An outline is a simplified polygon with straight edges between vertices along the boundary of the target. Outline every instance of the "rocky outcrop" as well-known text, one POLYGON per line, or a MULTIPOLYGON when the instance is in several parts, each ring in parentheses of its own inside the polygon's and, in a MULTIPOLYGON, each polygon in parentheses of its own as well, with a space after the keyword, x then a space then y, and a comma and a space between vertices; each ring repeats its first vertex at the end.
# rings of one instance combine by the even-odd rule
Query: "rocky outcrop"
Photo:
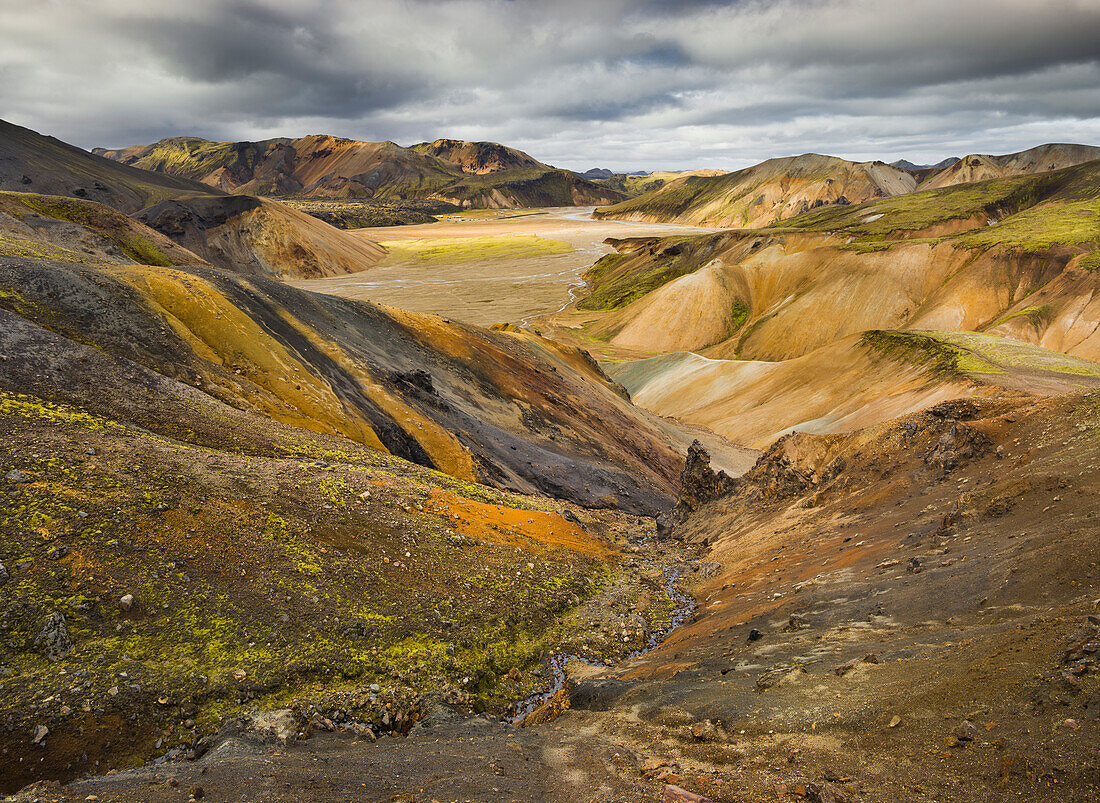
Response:
POLYGON ((684 468, 681 473, 681 490, 676 506, 671 510, 659 516, 657 520, 658 534, 666 537, 670 535, 677 524, 681 523, 693 512, 708 503, 733 492, 737 486, 737 480, 728 476, 724 471, 714 471, 710 466, 711 457, 709 453, 697 439, 688 449, 684 468))

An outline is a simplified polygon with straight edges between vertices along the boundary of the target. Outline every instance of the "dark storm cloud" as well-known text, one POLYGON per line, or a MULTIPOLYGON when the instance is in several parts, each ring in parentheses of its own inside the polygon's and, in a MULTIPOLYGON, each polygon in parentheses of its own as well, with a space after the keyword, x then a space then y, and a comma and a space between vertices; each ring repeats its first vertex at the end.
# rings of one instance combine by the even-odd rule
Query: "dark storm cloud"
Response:
POLYGON ((909 156, 920 162, 974 150, 1004 152, 1051 140, 1100 142, 1100 0, 744 0, 740 2, 649 0, 369 0, 41 0, 0 0, 0 116, 85 146, 133 144, 181 133, 242 140, 317 132, 406 143, 443 136, 495 139, 526 148, 540 158, 569 167, 736 167, 771 156, 815 150, 858 158, 909 156))

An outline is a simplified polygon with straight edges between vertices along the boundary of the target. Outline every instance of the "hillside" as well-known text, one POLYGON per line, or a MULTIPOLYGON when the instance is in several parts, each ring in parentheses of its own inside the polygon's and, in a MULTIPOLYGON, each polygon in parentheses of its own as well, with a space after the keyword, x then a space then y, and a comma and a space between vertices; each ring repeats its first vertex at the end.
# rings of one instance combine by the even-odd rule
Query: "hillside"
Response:
POLYGON ((491 208, 599 204, 617 201, 620 195, 570 173, 545 166, 523 153, 492 143, 468 143, 444 140, 406 148, 391 142, 364 142, 319 135, 290 140, 278 139, 256 142, 214 142, 192 137, 174 137, 149 145, 114 150, 96 149, 97 153, 121 163, 198 181, 230 193, 323 199, 431 199, 474 208, 491 208))
POLYGON ((75 197, 99 202, 128 213, 161 201, 187 194, 220 194, 217 190, 181 176, 152 173, 120 164, 19 126, 0 120, 0 190, 75 197))
POLYGON ((826 344, 871 329, 973 330, 1004 334, 1088 359, 1100 359, 1100 336, 1095 325, 1097 222, 1100 217, 1100 161, 1047 173, 961 185, 880 199, 858 206, 829 206, 767 228, 703 235, 614 241, 617 253, 604 258, 588 272, 589 292, 557 318, 557 334, 611 354, 624 350, 634 356, 687 350, 718 358, 781 360, 801 356, 826 344))
POLYGON ((1100 147, 1074 144, 1046 144, 1023 151, 999 156, 976 154, 969 155, 922 178, 920 189, 932 189, 962 183, 1022 175, 1041 173, 1100 159, 1100 147))
POLYGON ((445 139, 440 139, 433 142, 414 145, 410 148, 415 152, 431 156, 458 167, 462 172, 480 175, 510 170, 539 169, 552 169, 524 152, 492 142, 474 142, 445 139))
POLYGON ((872 332, 843 339, 799 357, 782 361, 718 360, 682 352, 638 361, 608 364, 608 374, 625 386, 636 403, 660 415, 711 430, 733 442, 763 449, 790 432, 825 433, 852 432, 956 398, 999 398, 1055 395, 1100 388, 1100 364, 992 335, 940 332, 872 332))
POLYGON ((367 269, 385 257, 385 249, 367 239, 350 235, 306 214, 281 203, 249 196, 208 197, 192 196, 159 203, 136 213, 135 218, 176 241, 215 266, 249 275, 261 274, 281 278, 313 278, 358 272, 367 269))
POLYGON ((659 221, 725 227, 757 227, 794 216, 823 205, 840 204, 858 204, 874 198, 910 192, 916 188, 916 180, 909 173, 879 162, 857 163, 819 154, 805 154, 801 156, 772 159, 746 169, 719 176, 689 176, 675 180, 636 198, 595 211, 596 217, 650 222, 659 221))
MULTIPOLYGON (((593 643, 591 654, 611 656, 642 643, 646 633, 664 627, 671 602, 632 566, 624 544, 647 533, 634 517, 579 508, 557 500, 505 493, 417 466, 344 437, 279 423, 260 408, 238 409, 189 384, 197 359, 172 331, 182 324, 159 311, 132 318, 139 290, 120 274, 67 273, 39 264, 42 293, 15 297, 12 282, 22 267, 0 267, 0 465, 5 503, 1 508, 0 684, 1 794, 42 779, 68 780, 132 766, 152 757, 199 757, 213 745, 213 735, 259 707, 294 710, 274 719, 289 742, 301 731, 337 729, 362 740, 404 735, 444 702, 465 716, 502 709, 540 682, 539 655, 565 644, 593 643), (13 312, 63 289, 69 292, 58 335, 13 312), (646 625, 628 642, 594 644, 593 621, 626 622, 646 625), (177 378, 151 370, 158 337, 181 362, 177 378), (44 621, 51 628, 48 646, 40 636, 44 621), (81 332, 67 331, 83 312, 81 332)), ((223 306, 222 336, 238 324, 223 306)), ((211 340, 220 333, 214 313, 208 323, 211 340)), ((318 381, 302 374, 301 386, 318 389, 318 381)))
POLYGON ((199 265, 207 264, 200 256, 115 209, 93 201, 67 197, 15 192, 0 192, 0 257, 16 257, 48 259, 80 263, 133 263, 158 266, 199 265))
MULTIPOLYGON (((673 491, 675 458, 664 437, 647 425, 583 353, 528 335, 496 332, 298 290, 274 280, 203 268, 152 268, 136 265, 86 265, 14 258, 0 262, 0 305, 57 334, 196 388, 225 404, 312 431, 334 434, 457 476, 526 492, 539 490, 592 505, 654 512, 673 491), (89 318, 92 308, 110 312, 89 318)), ((160 401, 143 392, 137 401, 121 377, 116 384, 79 373, 25 378, 10 386, 58 403, 80 403, 92 412, 117 415, 118 405, 132 412, 131 422, 161 432, 160 401), (98 393, 88 398, 85 388, 95 385, 98 393)), ((221 443, 215 421, 202 426, 214 445, 221 443)), ((186 424, 163 432, 176 436, 186 424)))

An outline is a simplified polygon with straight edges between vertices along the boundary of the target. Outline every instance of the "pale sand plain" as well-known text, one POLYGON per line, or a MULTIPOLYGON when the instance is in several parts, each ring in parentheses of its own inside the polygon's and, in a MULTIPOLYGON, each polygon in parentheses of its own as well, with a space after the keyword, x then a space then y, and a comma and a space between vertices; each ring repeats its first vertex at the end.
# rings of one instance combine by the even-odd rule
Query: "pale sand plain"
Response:
POLYGON ((572 299, 571 289, 583 287, 583 271, 612 250, 604 239, 712 231, 703 227, 592 220, 590 206, 518 210, 481 210, 453 215, 433 224, 359 229, 351 233, 376 242, 409 241, 453 242, 456 246, 449 255, 445 246, 428 258, 413 256, 403 249, 394 249, 391 256, 366 271, 341 276, 287 282, 297 287, 349 298, 368 300, 416 312, 430 313, 483 326, 499 323, 523 323, 564 308, 572 299), (477 238, 484 238, 484 249, 479 253, 477 238), (550 241, 542 247, 532 237, 550 241))

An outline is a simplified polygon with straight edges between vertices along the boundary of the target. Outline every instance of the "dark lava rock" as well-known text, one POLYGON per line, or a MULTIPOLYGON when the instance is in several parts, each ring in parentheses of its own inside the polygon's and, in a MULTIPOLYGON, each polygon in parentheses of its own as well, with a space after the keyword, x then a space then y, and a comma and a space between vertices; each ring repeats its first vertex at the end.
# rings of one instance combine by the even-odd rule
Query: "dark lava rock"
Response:
POLYGON ((732 493, 737 486, 737 481, 730 477, 723 471, 715 472, 710 466, 710 455, 698 440, 695 440, 688 449, 684 468, 681 473, 681 490, 676 506, 671 510, 661 515, 657 520, 658 536, 669 536, 675 526, 683 522, 688 515, 709 502, 732 493))
POLYGON ((970 459, 981 456, 992 448, 992 443, 988 437, 978 429, 962 423, 952 423, 949 429, 944 432, 925 459, 926 464, 940 467, 945 474, 970 459))
POLYGON ((63 614, 55 612, 49 615, 45 620, 39 634, 36 638, 34 644, 48 659, 56 661, 68 655, 72 650, 72 642, 67 630, 66 620, 63 614))
POLYGON ((955 399, 939 403, 929 409, 929 413, 940 418, 959 420, 972 420, 978 416, 980 410, 976 403, 968 399, 955 399))
POLYGON ((762 638, 764 634, 758 628, 754 628, 749 631, 748 637, 748 641, 756 641, 762 638))
POLYGON ((46 554, 46 557, 51 560, 58 560, 63 558, 67 555, 69 551, 67 547, 63 545, 57 545, 48 550, 46 554))
POLYGON ((684 468, 681 474, 681 490, 678 505, 694 510, 731 492, 735 486, 735 481, 722 471, 715 472, 710 466, 711 456, 697 439, 689 447, 684 468))

